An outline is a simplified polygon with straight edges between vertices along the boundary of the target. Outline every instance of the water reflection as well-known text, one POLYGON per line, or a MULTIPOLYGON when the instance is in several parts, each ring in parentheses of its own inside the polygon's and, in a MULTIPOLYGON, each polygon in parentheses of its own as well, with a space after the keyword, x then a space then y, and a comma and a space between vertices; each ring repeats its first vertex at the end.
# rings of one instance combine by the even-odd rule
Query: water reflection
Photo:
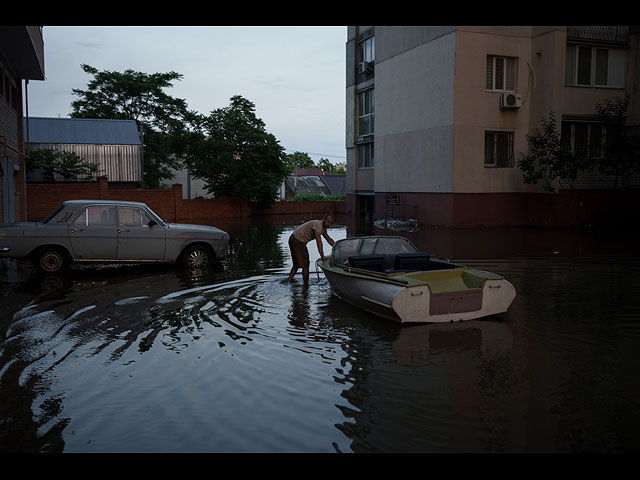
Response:
MULTIPOLYGON (((227 259, 214 270, 193 272, 167 267, 124 267, 74 268, 67 276, 36 277, 28 266, 7 262, 0 267, 0 452, 62 451, 67 452, 347 452, 638 451, 640 385, 637 378, 640 327, 637 271, 640 261, 632 241, 575 231, 520 230, 455 232, 422 230, 411 234, 420 248, 508 276, 519 292, 508 315, 445 325, 398 326, 352 307, 333 296, 323 275, 312 272, 310 285, 283 283, 291 264, 286 241, 296 222, 285 223, 262 220, 237 224, 227 259)), ((349 234, 340 225, 329 234, 336 240, 349 234)), ((318 255, 311 245, 312 263, 318 255)))

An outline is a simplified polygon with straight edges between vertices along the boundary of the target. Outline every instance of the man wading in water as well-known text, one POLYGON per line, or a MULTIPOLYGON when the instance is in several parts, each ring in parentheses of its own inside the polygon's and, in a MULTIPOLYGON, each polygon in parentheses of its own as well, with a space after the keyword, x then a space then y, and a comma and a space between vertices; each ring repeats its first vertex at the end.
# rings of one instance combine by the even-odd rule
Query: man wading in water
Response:
POLYGON ((298 269, 302 268, 303 283, 308 285, 309 273, 309 255, 306 244, 314 239, 316 240, 317 246, 321 259, 325 260, 321 236, 322 235, 332 247, 335 241, 328 236, 327 229, 334 223, 335 219, 333 214, 329 213, 324 216, 322 220, 312 220, 305 223, 296 228, 289 239, 289 243, 293 264, 287 282, 291 282, 298 269))

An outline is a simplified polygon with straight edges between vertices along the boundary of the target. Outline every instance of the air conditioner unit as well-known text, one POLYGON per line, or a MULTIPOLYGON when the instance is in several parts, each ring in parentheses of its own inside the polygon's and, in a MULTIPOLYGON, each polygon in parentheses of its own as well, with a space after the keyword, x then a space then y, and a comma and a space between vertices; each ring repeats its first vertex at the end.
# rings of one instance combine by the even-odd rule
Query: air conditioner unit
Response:
POLYGON ((358 72, 361 74, 370 72, 373 68, 373 63, 371 62, 360 62, 359 65, 358 72))
POLYGON ((521 107, 522 103, 522 95, 518 93, 504 93, 500 95, 500 109, 513 109, 521 107))

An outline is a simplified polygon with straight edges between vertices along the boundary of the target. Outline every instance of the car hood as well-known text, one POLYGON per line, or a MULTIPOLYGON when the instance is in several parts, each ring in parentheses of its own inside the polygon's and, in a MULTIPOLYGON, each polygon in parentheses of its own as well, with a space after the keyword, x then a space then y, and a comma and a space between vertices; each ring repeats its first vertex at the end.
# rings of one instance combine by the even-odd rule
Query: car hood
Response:
POLYGON ((40 225, 40 222, 19 222, 21 223, 0 224, 0 229, 17 228, 33 227, 36 226, 40 225))
POLYGON ((25 229, 32 229, 41 226, 42 224, 38 222, 20 222, 22 223, 0 224, 0 235, 12 234, 16 234, 20 235, 25 229))
POLYGON ((186 224, 172 223, 168 223, 168 228, 173 231, 177 232, 194 233, 200 233, 216 235, 218 237, 228 237, 228 233, 216 227, 203 225, 186 224))

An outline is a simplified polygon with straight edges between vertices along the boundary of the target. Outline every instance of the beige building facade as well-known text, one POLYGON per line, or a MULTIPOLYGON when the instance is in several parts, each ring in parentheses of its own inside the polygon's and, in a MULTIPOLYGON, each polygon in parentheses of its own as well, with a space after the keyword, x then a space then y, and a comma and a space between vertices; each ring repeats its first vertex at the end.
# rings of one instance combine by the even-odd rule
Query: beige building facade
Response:
MULTIPOLYGON (((637 27, 504 26, 490 27, 406 27, 348 27, 346 112, 347 184, 347 210, 364 222, 387 216, 414 218, 427 225, 455 226, 484 226, 525 225, 539 222, 543 214, 537 206, 549 202, 540 185, 525 185, 518 163, 521 154, 527 151, 527 135, 533 133, 543 118, 554 115, 568 142, 579 146, 598 130, 595 126, 596 103, 627 95, 631 97, 628 120, 629 126, 638 125, 639 116, 634 91, 638 68, 637 27)), ((608 182, 595 176, 577 187, 606 189, 608 182)))

